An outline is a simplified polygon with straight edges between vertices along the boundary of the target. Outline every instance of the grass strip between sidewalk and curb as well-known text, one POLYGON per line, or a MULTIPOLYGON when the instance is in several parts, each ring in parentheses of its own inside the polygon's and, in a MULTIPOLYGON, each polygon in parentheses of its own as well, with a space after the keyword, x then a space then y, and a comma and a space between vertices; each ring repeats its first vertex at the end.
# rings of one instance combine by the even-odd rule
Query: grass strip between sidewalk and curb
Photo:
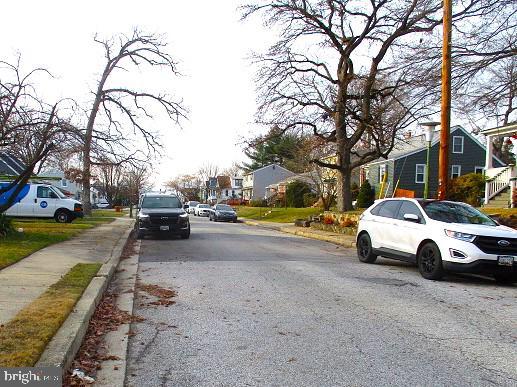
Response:
POLYGON ((236 207, 238 216, 243 218, 264 221, 282 223, 291 223, 298 219, 306 218, 312 215, 319 215, 324 211, 319 208, 286 208, 276 207, 272 208, 266 207, 253 207, 239 206, 236 207))
POLYGON ((38 360, 48 343, 71 312, 74 306, 97 273, 102 264, 96 263, 89 264, 81 263, 76 265, 64 276, 34 301, 19 312, 11 321, 0 327, 0 367, 12 367, 33 366, 38 360))
POLYGON ((23 228, 23 233, 16 232, 4 238, 0 238, 0 270, 15 263, 35 252, 47 246, 68 240, 85 230, 90 229, 96 226, 112 222, 117 217, 125 215, 124 213, 118 213, 108 210, 93 210, 93 216, 75 220, 71 223, 57 223, 52 219, 15 219, 13 222, 15 229, 23 228))

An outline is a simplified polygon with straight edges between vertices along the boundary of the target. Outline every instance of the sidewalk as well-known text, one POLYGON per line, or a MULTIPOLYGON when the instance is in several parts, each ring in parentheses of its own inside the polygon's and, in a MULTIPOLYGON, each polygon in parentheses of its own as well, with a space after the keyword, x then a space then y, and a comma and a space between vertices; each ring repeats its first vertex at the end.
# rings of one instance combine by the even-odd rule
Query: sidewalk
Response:
POLYGON ((336 233, 313 229, 314 228, 297 227, 291 224, 278 223, 261 221, 242 219, 245 224, 267 228, 282 232, 304 237, 319 240, 336 244, 349 248, 355 247, 355 236, 336 233))
POLYGON ((132 219, 125 217, 121 217, 108 224, 105 224, 83 232, 79 235, 67 241, 49 246, 36 252, 16 263, 0 271, 0 324, 4 324, 10 320, 22 309, 42 294, 51 285, 55 283, 77 263, 105 263, 110 259, 112 252, 119 241, 132 225, 132 219))

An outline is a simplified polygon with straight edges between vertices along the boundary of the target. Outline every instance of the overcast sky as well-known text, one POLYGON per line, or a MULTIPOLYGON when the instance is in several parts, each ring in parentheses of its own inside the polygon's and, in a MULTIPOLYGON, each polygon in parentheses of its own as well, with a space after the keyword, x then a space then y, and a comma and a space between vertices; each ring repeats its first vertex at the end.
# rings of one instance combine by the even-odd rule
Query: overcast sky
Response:
POLYGON ((183 100, 190 113, 182 129, 172 126, 167 120, 157 119, 156 124, 165 145, 164 154, 156 168, 157 180, 162 182, 180 173, 193 172, 206 161, 225 167, 244 159, 239 142, 242 137, 261 129, 253 126, 253 116, 256 111, 254 73, 248 58, 252 50, 263 51, 273 40, 273 36, 258 22, 239 22, 238 0, 164 1, 105 1, 91 0, 86 2, 66 1, 17 0, 2 3, 3 19, 0 28, 2 39, 0 43, 1 59, 13 61, 19 51, 25 70, 39 65, 48 68, 56 78, 51 80, 40 77, 36 83, 47 100, 69 97, 81 102, 89 101, 89 91, 93 89, 104 64, 102 48, 92 40, 96 32, 102 37, 109 37, 120 32, 130 34, 135 25, 146 31, 164 33, 169 44, 168 51, 179 63, 182 79, 173 79, 164 73, 133 72, 123 81, 136 85, 143 85, 154 90, 161 89, 183 100))

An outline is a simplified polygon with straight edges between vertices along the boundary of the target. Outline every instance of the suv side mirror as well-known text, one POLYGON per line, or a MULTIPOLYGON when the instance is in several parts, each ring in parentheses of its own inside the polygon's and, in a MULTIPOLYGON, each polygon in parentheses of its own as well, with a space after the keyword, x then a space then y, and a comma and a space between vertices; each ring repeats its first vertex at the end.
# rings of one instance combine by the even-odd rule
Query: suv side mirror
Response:
POLYGON ((414 214, 406 213, 408 214, 404 214, 403 219, 404 217, 404 220, 417 223, 420 223, 420 217, 414 214))
POLYGON ((189 205, 188 204, 184 204, 183 206, 183 210, 184 208, 185 210, 189 208, 189 205))

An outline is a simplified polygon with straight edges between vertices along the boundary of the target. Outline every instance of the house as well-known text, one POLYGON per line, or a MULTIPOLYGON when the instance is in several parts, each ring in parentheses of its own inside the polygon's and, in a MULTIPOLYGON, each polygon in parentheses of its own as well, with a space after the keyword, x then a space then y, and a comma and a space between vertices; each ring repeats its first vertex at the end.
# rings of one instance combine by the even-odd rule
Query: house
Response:
MULTIPOLYGON (((54 186, 61 190, 66 195, 80 201, 82 200, 82 185, 80 182, 69 179, 63 171, 54 169, 42 172, 38 176, 38 180, 40 181, 54 186)), ((92 205, 98 204, 100 200, 105 198, 100 191, 99 187, 95 187, 95 184, 90 187, 90 201, 92 205)))
POLYGON ((0 152, 0 176, 18 176, 25 170, 26 166, 23 162, 14 156, 8 153, 4 152, 0 152))
POLYGON ((263 200, 266 196, 266 187, 272 184, 276 183, 296 174, 277 164, 271 164, 250 172, 243 176, 242 187, 242 195, 244 200, 263 200))
POLYGON ((295 181, 300 181, 305 183, 312 187, 313 191, 316 191, 315 186, 314 178, 310 172, 300 174, 296 174, 289 177, 276 183, 271 184, 266 187, 266 200, 280 201, 281 202, 285 200, 285 195, 287 188, 289 184, 295 181))
MULTIPOLYGON (((388 159, 379 159, 363 166, 364 174, 376 192, 376 196, 391 197, 395 189, 412 191, 415 197, 423 197, 426 178, 427 143, 424 133, 420 135, 409 136, 398 144, 390 154, 388 159), (380 191, 385 173, 387 175, 382 194, 380 191)), ((470 173, 484 173, 486 148, 479 140, 460 126, 451 127, 449 153, 449 177, 453 178, 470 173)), ((439 129, 434 134, 434 139, 431 143, 429 170, 429 198, 437 197, 438 187, 439 129)), ((492 162, 494 166, 501 167, 503 163, 494 156, 492 162)))
POLYGON ((495 163, 496 158, 493 155, 493 140, 497 138, 506 138, 507 141, 511 141, 517 137, 517 123, 513 123, 505 126, 491 128, 481 131, 481 134, 485 135, 487 142, 487 149, 485 161, 485 174, 487 178, 485 189, 484 206, 505 207, 514 206, 513 199, 514 193, 516 189, 517 175, 517 168, 513 165, 506 165, 502 163, 495 163))
POLYGON ((205 187, 202 191, 201 197, 209 202, 218 203, 234 199, 235 200, 242 199, 242 184, 243 180, 242 177, 236 176, 231 176, 219 175, 221 176, 214 177, 205 182, 205 187))
POLYGON ((226 201, 234 199, 241 199, 242 193, 242 184, 243 178, 236 176, 217 176, 218 184, 218 190, 217 201, 219 202, 226 201))

